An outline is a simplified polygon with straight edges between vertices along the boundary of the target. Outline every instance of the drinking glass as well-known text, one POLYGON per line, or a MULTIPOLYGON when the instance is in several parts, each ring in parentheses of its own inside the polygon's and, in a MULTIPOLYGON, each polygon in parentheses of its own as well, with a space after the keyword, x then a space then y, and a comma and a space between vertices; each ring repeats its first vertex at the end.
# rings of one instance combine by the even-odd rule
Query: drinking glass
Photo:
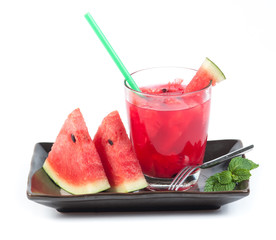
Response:
MULTIPOLYGON (((130 134, 130 138, 134 149, 143 171, 147 178, 172 179, 183 167, 193 165, 201 165, 203 161, 207 140, 211 95, 211 83, 203 89, 193 92, 188 93, 178 92, 169 92, 170 87, 181 82, 184 86, 188 84, 195 74, 197 70, 181 67, 157 67, 136 71, 131 75, 141 90, 144 87, 151 89, 146 92, 139 92, 131 89, 125 80, 125 94, 130 134), (153 93, 157 89, 161 89, 162 93, 158 94, 153 93)), ((195 184, 199 176, 199 170, 193 176, 195 184)))

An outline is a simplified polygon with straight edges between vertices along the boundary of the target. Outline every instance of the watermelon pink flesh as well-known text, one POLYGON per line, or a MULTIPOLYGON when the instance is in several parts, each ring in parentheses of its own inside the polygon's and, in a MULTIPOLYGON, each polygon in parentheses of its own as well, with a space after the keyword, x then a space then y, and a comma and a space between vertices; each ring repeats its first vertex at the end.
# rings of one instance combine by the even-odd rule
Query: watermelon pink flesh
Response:
POLYGON ((185 94, 186 93, 197 91, 207 87, 210 83, 211 80, 212 82, 213 87, 217 83, 225 79, 225 77, 221 70, 209 59, 207 57, 204 62, 203 62, 201 66, 196 73, 196 74, 187 86, 185 90, 185 94))
POLYGON ((101 158, 104 168, 109 180, 111 186, 111 190, 118 192, 129 192, 147 187, 147 183, 142 172, 140 165, 132 148, 132 146, 118 112, 114 111, 104 118, 103 122, 99 127, 97 132, 94 138, 94 142, 98 152, 101 158))
POLYGON ((170 96, 175 95, 179 95, 184 93, 184 87, 182 84, 183 80, 181 79, 176 79, 172 82, 167 83, 169 84, 155 85, 157 86, 144 87, 140 87, 140 90, 144 93, 154 94, 159 95, 165 96, 169 95, 170 96))
POLYGON ((73 194, 84 194, 100 192, 109 188, 110 187, 99 156, 93 143, 80 110, 76 108, 68 117, 61 129, 54 144, 53 145, 43 166, 44 169, 53 181, 63 189, 73 194))

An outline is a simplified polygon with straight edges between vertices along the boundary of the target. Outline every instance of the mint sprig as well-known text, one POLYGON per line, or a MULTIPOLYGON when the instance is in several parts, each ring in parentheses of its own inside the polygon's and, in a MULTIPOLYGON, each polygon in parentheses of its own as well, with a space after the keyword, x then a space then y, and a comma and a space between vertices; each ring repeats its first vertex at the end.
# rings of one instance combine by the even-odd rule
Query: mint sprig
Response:
POLYGON ((251 175, 250 171, 253 169, 257 168, 259 165, 250 160, 247 159, 242 157, 234 157, 230 162, 227 170, 215 174, 207 179, 206 182, 204 190, 205 192, 222 191, 230 191, 234 190, 237 184, 245 180, 249 179, 251 175))

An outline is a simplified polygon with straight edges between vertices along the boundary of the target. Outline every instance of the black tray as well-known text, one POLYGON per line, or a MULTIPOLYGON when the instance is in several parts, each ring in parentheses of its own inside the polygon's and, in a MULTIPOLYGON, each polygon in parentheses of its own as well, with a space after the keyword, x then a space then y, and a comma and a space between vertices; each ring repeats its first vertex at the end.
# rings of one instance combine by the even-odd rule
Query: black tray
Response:
MULTIPOLYGON (((189 190, 184 192, 162 191, 150 191, 146 189, 141 190, 131 193, 121 193, 103 192, 95 194, 77 195, 72 195, 59 188, 48 176, 42 168, 42 166, 51 148, 52 143, 37 143, 35 146, 28 178, 27 191, 27 197, 37 203, 52 207, 61 212, 81 212, 85 211, 100 212, 142 211, 160 211, 183 210, 218 209, 223 205, 240 199, 249 195, 249 181, 244 181, 239 185, 238 190, 222 192, 203 192, 204 185, 207 178, 215 173, 226 169, 228 165, 229 161, 211 168, 201 170, 199 181, 194 187, 189 190)), ((228 140, 220 140, 208 141, 204 161, 208 161, 212 159, 242 147, 242 141, 230 139, 228 140)))

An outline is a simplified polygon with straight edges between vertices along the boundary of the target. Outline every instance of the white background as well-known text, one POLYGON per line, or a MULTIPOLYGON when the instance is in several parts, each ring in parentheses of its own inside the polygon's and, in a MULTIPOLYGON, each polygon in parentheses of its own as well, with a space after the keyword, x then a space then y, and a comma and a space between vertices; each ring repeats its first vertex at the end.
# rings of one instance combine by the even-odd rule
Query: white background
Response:
POLYGON ((0 235, 12 240, 17 236, 33 239, 90 239, 94 238, 147 239, 151 238, 158 239, 195 238, 200 239, 238 239, 254 237, 275 236, 275 173, 275 102, 276 2, 272 0, 252 1, 178 1, 174 0, 166 1, 143 0, 137 1, 59 1, 55 0, 39 1, 0 1, 0 91, 1 121, 0 127, 1 167, 0 174, 1 228, 0 235), (225 73, 227 80, 213 88, 211 115, 209 130, 209 139, 241 139, 245 145, 254 144, 256 148, 246 156, 260 165, 253 173, 250 183, 250 196, 224 206, 217 211, 119 213, 60 214, 55 210, 28 200, 26 196, 27 178, 34 146, 38 142, 53 141, 68 114, 78 106, 82 111, 92 137, 103 117, 113 110, 118 109, 126 125, 126 114, 124 102, 123 77, 84 18, 84 13, 90 12, 130 72, 146 67, 171 65, 198 68, 206 56, 212 59, 225 73))

